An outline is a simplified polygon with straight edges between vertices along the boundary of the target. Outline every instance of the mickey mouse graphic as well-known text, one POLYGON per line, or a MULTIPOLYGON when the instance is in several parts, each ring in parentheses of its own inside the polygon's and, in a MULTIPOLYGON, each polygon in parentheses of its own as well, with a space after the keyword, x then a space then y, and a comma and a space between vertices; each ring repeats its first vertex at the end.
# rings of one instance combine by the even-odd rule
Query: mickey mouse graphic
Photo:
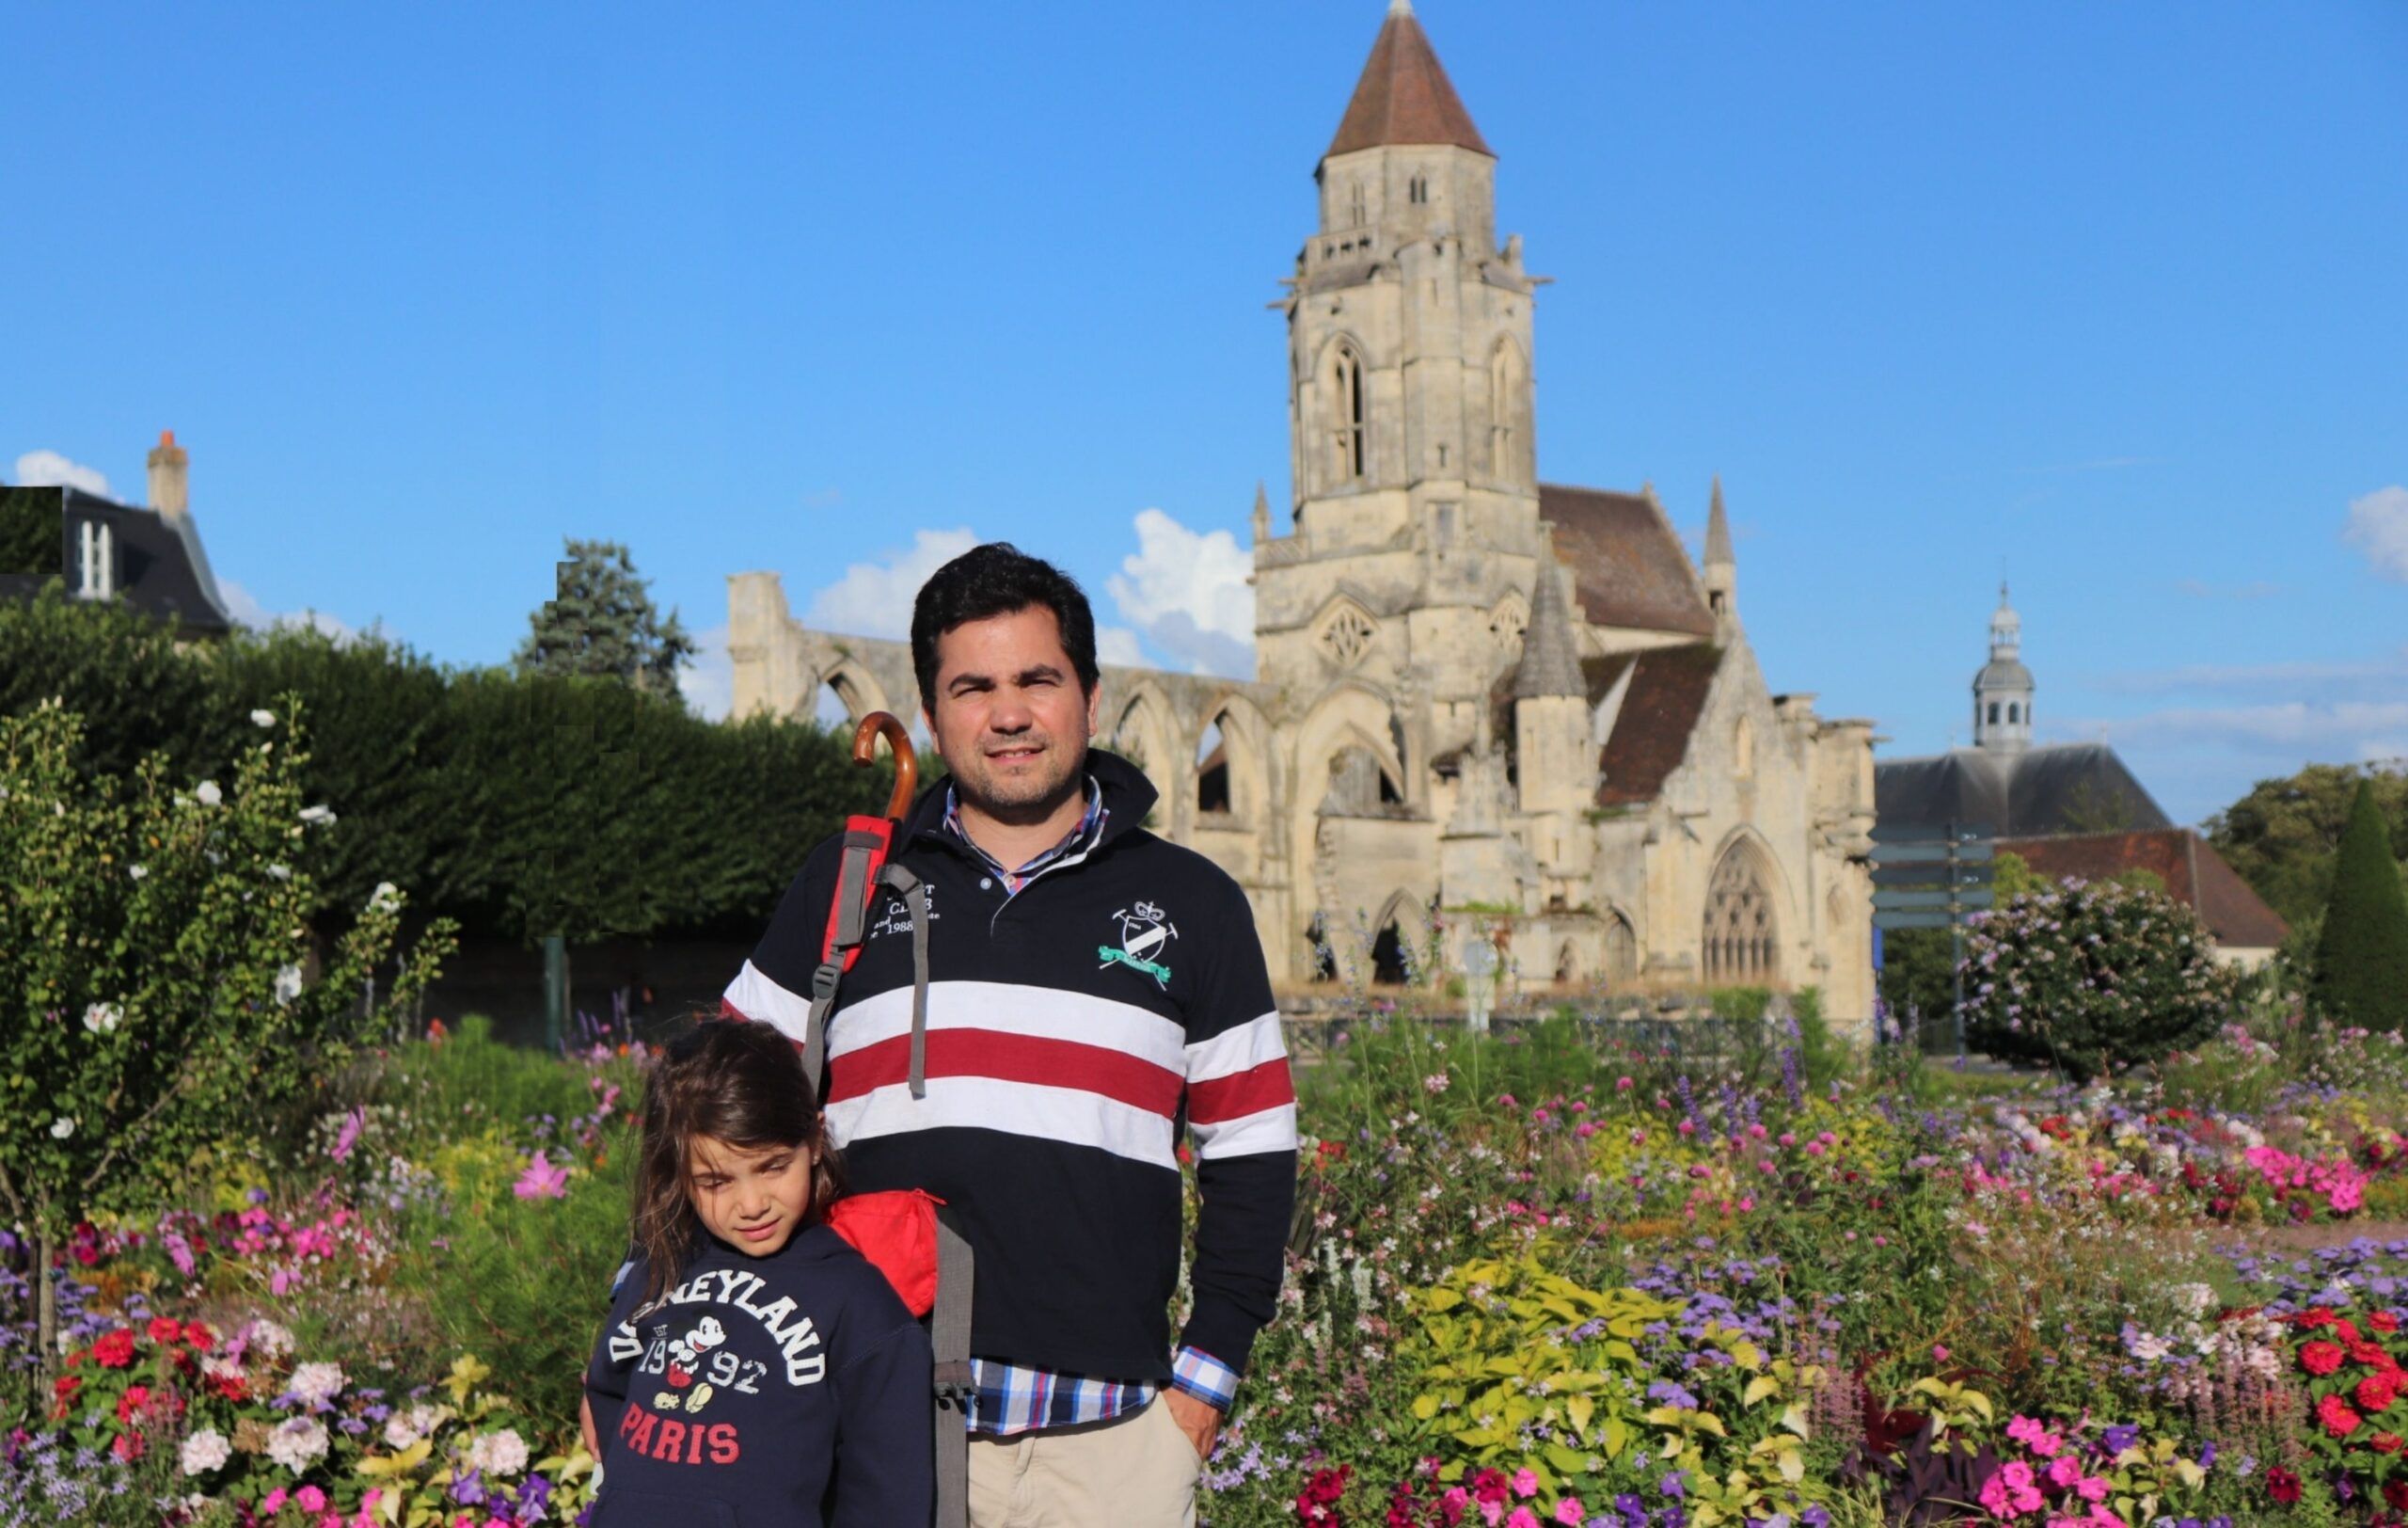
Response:
POLYGON ((668 1352, 669 1360, 666 1377, 672 1387, 682 1390, 692 1383, 704 1359, 726 1341, 726 1331, 716 1317, 704 1316, 688 1335, 671 1342, 668 1352))

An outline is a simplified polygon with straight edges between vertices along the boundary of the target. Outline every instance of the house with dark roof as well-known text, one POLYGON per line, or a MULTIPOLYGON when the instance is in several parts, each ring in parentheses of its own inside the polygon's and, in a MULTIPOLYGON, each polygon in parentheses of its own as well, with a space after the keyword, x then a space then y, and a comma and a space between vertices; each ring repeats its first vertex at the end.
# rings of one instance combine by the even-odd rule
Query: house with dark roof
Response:
MULTIPOLYGON (((1703 555, 1692 558, 1656 493, 1545 482, 1536 447, 1534 313, 1545 283, 1496 225, 1496 154, 1449 78, 1409 0, 1393 0, 1312 178, 1316 213, 1282 286, 1291 500, 1281 523, 1259 489, 1251 515, 1256 672, 1245 679, 1105 666, 1099 740, 1139 762, 1161 794, 1151 825, 1214 860, 1245 888, 1275 979, 1302 984, 1327 971, 1395 981, 1434 944, 1455 971, 1471 942, 1505 945, 1521 979, 1566 993, 1666 996, 1721 987, 1816 988, 1835 1023, 1868 1022, 1873 1005, 1868 835, 1873 820, 1871 723, 1816 716, 1811 695, 1770 691, 1737 610, 1735 540, 1719 481, 1706 494, 1703 555)), ((793 618, 775 573, 741 573, 729 581, 736 711, 810 712, 828 690, 855 716, 912 693, 908 645, 811 629, 793 618)))
POLYGON ((1880 760, 1874 769, 1877 813, 1881 826, 1944 830, 1953 824, 1988 830, 2003 852, 2013 852, 2045 878, 2093 880, 2146 869, 2207 922, 2222 958, 2253 965, 2270 959, 2288 932, 2283 921, 2195 831, 2175 825, 2112 748, 2103 743, 2036 744, 2033 740, 2036 679, 2020 659, 2020 621, 2004 588, 1990 625, 1990 657, 1972 680, 1972 745, 1935 756, 1880 760))
POLYGON ((173 624, 180 635, 199 639, 223 637, 234 624, 214 578, 188 500, 188 456, 169 431, 148 456, 151 506, 132 507, 70 485, 0 487, 0 598, 29 599, 51 579, 62 579, 70 596, 87 599, 119 599, 144 614, 173 624))

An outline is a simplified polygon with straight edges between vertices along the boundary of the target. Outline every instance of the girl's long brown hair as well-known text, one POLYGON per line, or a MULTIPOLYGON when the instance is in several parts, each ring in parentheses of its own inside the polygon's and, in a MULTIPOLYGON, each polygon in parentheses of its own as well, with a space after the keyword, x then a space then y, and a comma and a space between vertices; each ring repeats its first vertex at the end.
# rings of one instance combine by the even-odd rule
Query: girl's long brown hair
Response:
POLYGON ((698 1016, 691 1027, 670 1043, 647 1079, 642 1114, 642 1137, 633 1192, 632 1238, 649 1271, 642 1302, 656 1301, 673 1288, 705 1235, 689 1196, 691 1142, 696 1136, 710 1136, 744 1151, 804 1147, 813 1153, 812 1199, 806 1224, 820 1222, 842 1191, 841 1165, 826 1136, 815 1091, 794 1043, 769 1025, 733 1018, 698 1016))

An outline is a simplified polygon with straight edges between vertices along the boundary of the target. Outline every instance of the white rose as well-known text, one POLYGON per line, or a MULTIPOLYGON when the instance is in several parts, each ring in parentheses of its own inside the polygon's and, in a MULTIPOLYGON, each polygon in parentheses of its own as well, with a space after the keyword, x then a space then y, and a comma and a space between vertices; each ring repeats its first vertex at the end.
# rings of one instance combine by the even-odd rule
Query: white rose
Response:
POLYGON ((306 1362, 295 1368, 288 1384, 288 1391, 296 1397, 312 1404, 328 1401, 341 1393, 348 1381, 342 1370, 336 1362, 306 1362))
POLYGON ((223 791, 214 780, 205 780, 195 788, 195 798, 204 806, 215 807, 222 804, 223 791))
POLYGON ((146 866, 138 864, 129 866, 129 877, 137 882, 147 877, 148 870, 146 866))
POLYGON ((276 719, 272 711, 262 708, 252 710, 249 714, 249 720, 256 725, 262 728, 269 728, 275 724, 276 719))
POLYGON ((71 1117, 63 1117, 54 1121, 50 1127, 50 1134, 54 1138, 63 1140, 71 1136, 76 1127, 76 1121, 71 1117))
POLYGON ((228 1439, 213 1428, 203 1428, 189 1435, 181 1446, 180 1456, 183 1474, 194 1475, 213 1472, 223 1467, 230 1457, 231 1448, 228 1439))
POLYGON ((373 890, 369 900, 369 911, 388 912, 397 909, 400 903, 400 896, 397 886, 389 882, 380 882, 373 890))
POLYGON ((93 1034, 105 1034, 113 1032, 119 1027, 122 1017, 121 1011, 114 1004, 95 1003, 87 1007, 83 1018, 84 1027, 93 1034))
POLYGON ((303 974, 299 965, 286 965, 279 969, 274 983, 274 997, 278 1006, 288 1006, 300 995, 303 989, 303 974))
POLYGON ((524 1469, 529 1461, 529 1448, 515 1429, 505 1428, 499 1431, 478 1437, 466 1452, 466 1462, 472 1468, 491 1476, 507 1478, 524 1469))
POLYGON ((313 1417, 293 1417, 278 1425, 269 1435, 266 1451, 270 1458, 298 1476, 327 1453, 329 1438, 325 1425, 313 1417))
POLYGON ((311 825, 328 825, 338 820, 337 816, 329 807, 320 804, 305 808, 298 814, 300 821, 311 825))

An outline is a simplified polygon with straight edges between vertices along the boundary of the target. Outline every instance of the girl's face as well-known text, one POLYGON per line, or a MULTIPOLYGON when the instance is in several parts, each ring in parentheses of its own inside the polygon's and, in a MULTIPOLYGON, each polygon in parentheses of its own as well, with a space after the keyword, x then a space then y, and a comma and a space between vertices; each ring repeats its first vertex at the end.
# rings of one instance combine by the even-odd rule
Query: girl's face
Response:
POLYGON ((802 1225, 811 1204, 814 1154, 807 1145, 745 1150, 712 1136, 697 1135, 689 1145, 688 1192, 696 1213, 712 1235, 748 1255, 766 1257, 778 1252, 802 1225))

